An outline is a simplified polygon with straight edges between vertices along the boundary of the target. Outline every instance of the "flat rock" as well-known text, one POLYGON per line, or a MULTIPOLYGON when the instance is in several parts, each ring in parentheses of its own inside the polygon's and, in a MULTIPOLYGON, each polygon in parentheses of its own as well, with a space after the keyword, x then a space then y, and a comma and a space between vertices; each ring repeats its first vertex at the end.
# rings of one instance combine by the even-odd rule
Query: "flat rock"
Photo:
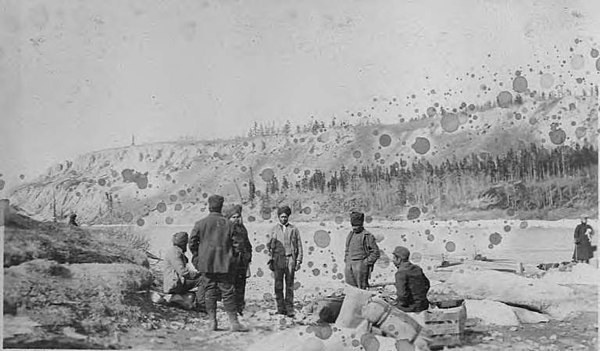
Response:
POLYGON ((512 307, 500 302, 489 300, 465 300, 465 304, 468 318, 478 318, 486 325, 513 326, 519 326, 519 321, 512 307))
POLYGON ((549 322, 550 318, 544 314, 532 311, 522 308, 513 306, 512 308, 516 315, 520 323, 524 324, 528 324, 543 323, 549 322))

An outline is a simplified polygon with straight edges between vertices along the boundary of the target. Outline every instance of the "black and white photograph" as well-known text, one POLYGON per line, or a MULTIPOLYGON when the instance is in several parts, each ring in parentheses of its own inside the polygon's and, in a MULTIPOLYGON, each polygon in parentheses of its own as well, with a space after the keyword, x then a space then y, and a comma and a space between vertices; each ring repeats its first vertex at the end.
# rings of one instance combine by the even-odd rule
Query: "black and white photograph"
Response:
POLYGON ((4 262, 2 279, 3 315, 1 331, 3 349, 278 351, 410 351, 599 350, 598 159, 600 60, 600 0, 0 0, 0 234, 4 262))

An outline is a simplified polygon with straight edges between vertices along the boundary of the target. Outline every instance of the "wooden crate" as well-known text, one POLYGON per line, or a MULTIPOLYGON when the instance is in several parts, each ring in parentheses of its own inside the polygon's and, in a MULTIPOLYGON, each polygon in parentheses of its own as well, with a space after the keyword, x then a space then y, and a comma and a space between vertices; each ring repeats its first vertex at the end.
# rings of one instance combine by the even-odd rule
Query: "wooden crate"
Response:
POLYGON ((425 337, 430 340, 429 347, 434 349, 446 346, 456 346, 461 345, 464 337, 466 318, 466 309, 463 303, 460 307, 432 309, 424 312, 424 319, 425 327, 423 331, 425 337))

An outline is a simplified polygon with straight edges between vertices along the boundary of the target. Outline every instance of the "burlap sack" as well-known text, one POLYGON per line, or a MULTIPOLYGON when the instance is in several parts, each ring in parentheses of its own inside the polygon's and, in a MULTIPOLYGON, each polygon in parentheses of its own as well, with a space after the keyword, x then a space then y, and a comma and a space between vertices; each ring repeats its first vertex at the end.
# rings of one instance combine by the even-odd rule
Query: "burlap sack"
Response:
POLYGON ((345 285, 345 297, 338 317, 335 324, 341 327, 348 328, 355 328, 365 319, 362 315, 362 308, 374 294, 374 292, 359 289, 349 285, 345 285))

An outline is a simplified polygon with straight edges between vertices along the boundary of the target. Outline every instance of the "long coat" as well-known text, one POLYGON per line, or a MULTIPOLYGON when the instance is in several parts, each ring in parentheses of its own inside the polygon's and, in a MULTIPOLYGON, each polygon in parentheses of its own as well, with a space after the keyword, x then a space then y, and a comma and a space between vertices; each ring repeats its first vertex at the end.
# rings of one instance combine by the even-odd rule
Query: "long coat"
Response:
POLYGON ((193 256, 192 262, 197 270, 202 273, 230 273, 232 268, 234 254, 232 238, 233 234, 233 226, 229 220, 224 217, 221 213, 211 212, 208 216, 196 222, 190 236, 189 245, 190 250, 193 256))
POLYGON ((235 260, 235 264, 237 269, 245 271, 252 259, 252 246, 249 240, 248 236, 248 232, 243 224, 233 224, 233 234, 232 238, 234 250, 235 260))
POLYGON ((591 226, 587 224, 581 223, 575 228, 574 234, 575 244, 575 248, 573 256, 573 260, 588 260, 593 257, 593 253, 592 246, 587 235, 585 234, 588 229, 592 230, 591 226))

